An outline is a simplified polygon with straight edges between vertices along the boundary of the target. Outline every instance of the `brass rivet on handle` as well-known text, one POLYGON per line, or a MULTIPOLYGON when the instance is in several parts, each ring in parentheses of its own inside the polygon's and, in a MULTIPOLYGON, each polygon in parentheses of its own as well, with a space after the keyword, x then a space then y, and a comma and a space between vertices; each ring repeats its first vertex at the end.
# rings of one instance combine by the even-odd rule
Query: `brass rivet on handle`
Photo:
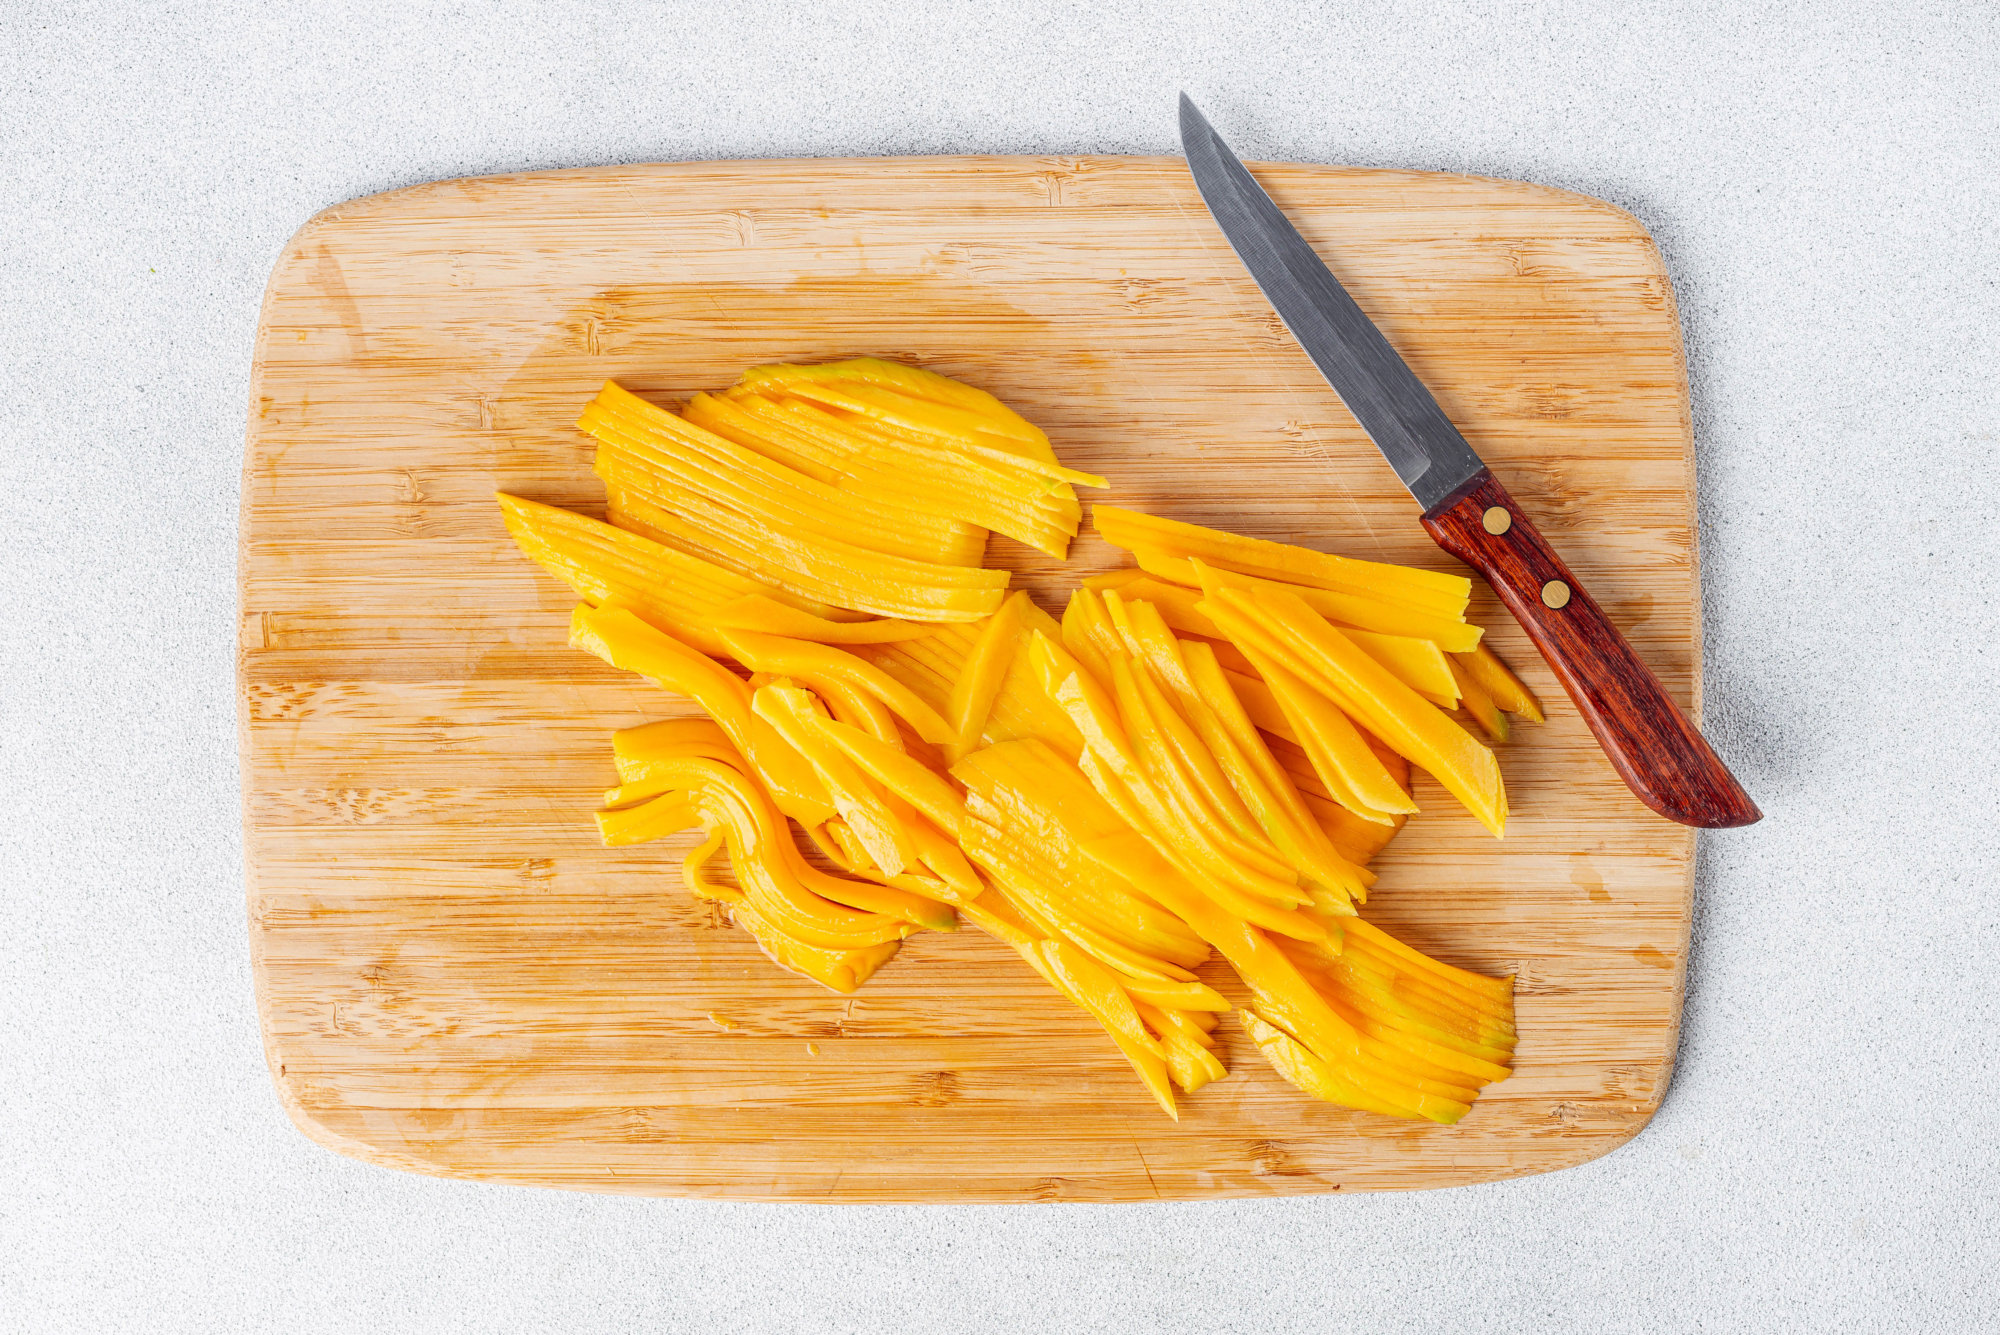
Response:
POLYGON ((1484 511, 1482 519, 1483 526, 1488 533, 1496 536, 1504 534, 1510 529, 1512 521, 1511 513, 1504 506, 1491 506, 1484 511))
POLYGON ((1541 589, 1541 598, 1545 605, 1552 609, 1560 609, 1566 606, 1571 598, 1571 589, 1563 580, 1550 580, 1541 589))

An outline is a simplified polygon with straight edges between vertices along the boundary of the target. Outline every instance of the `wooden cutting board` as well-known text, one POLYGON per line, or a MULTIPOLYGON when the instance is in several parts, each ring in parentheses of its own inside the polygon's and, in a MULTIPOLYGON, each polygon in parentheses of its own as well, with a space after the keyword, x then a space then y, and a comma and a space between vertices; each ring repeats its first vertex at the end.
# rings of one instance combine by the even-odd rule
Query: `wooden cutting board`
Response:
MULTIPOLYGON (((854 997, 782 973, 677 881, 681 844, 602 849, 589 816, 612 773, 609 732, 689 707, 564 645, 571 595, 512 550, 491 498, 496 488, 590 511, 602 507, 588 441, 568 424, 607 376, 663 401, 731 383, 750 364, 876 354, 926 365, 988 389, 1047 429, 1067 463, 1111 476, 1117 504, 1357 555, 1454 569, 1419 530, 1414 505, 1253 287, 1172 158, 960 158, 647 165, 450 181, 359 200, 321 213, 290 242, 271 279, 259 331, 242 495, 240 688, 251 942, 268 1059, 283 1103, 305 1133, 344 1154, 413 1171, 590 1190, 761 1199, 924 1201, 1189 1198, 1453 1185, 1556 1169, 1596 1157, 1634 1135, 1661 1101, 1674 1058, 1689 918, 1693 837, 1632 799, 1514 624, 1481 585, 1472 612, 1551 708, 1501 753, 1515 815, 1501 843, 1420 778, 1421 815, 1385 855, 1369 916, 1446 961, 1518 978, 1520 1065, 1456 1127, 1407 1123, 1312 1102, 1279 1081, 1232 1022, 1222 1028, 1229 1078, 1185 1100, 1178 1125, 1157 1112, 1106 1037, 1002 947, 974 932, 920 935, 854 997)), ((1695 703, 1700 631, 1687 393, 1673 296, 1654 245, 1634 218, 1600 201, 1519 183, 1409 172, 1267 165, 1257 173, 1685 705, 1695 703)), ((1049 610, 1120 555, 1087 535, 1062 566, 997 537, 991 547, 1049 610)), ((1215 964, 1204 977, 1238 998, 1235 980, 1215 964)))

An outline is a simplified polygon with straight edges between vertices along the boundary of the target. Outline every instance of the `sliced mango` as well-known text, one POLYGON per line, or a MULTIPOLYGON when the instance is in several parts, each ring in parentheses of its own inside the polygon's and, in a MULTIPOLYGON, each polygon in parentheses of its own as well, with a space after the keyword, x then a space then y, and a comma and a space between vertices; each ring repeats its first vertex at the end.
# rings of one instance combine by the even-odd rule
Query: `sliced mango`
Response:
POLYGON ((1153 516, 1123 508, 1099 504, 1092 509, 1092 524, 1114 546, 1144 545, 1181 558, 1198 558, 1219 568, 1251 576, 1297 584, 1404 605, 1439 616, 1462 619, 1471 591, 1471 581, 1465 577, 1379 562, 1352 559, 1153 516))
POLYGON ((1480 685, 1498 708, 1507 713, 1516 714, 1536 723, 1544 722, 1543 709, 1538 699, 1490 648, 1483 643, 1472 651, 1452 656, 1460 669, 1473 681, 1480 685))

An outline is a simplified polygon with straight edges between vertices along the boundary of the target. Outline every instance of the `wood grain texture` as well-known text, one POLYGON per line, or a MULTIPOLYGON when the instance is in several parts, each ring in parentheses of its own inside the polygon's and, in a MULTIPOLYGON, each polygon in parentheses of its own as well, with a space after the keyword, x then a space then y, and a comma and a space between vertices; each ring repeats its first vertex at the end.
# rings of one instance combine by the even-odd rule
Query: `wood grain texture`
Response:
POLYGON ((1657 678, 1490 470, 1483 470, 1421 519, 1439 545, 1477 570, 1536 646, 1603 747, 1612 765, 1641 801, 1666 818, 1697 828, 1739 828, 1762 818, 1757 807, 1696 728, 1674 704, 1657 678))
MULTIPOLYGON (((251 943, 268 1057, 283 1102, 305 1133, 346 1154, 413 1171, 604 1191, 842 1201, 1187 1198, 1451 1185, 1565 1167, 1620 1145, 1651 1116, 1671 1074, 1688 926, 1693 833, 1658 820, 1627 791, 1516 626, 1481 586, 1471 613, 1552 709, 1502 752, 1514 815, 1501 844, 1420 776, 1421 814, 1382 858, 1370 917, 1446 961, 1519 978, 1520 1065, 1456 1127, 1404 1123, 1307 1101, 1271 1073, 1232 1022, 1220 1031, 1231 1075, 1162 1118, 1107 1039, 1003 948, 973 932, 921 935, 852 998, 780 972, 677 883, 679 845, 599 848, 588 815, 613 775, 609 731, 689 707, 564 646, 569 593, 513 552, 490 496, 496 488, 592 511, 604 502, 575 415, 607 376, 663 401, 731 383, 749 364, 876 354, 924 364, 990 390, 1048 430, 1066 463, 1111 476, 1117 504, 1361 556, 1450 569, 1391 473, 1266 305, 1204 213, 1177 159, 959 158, 653 165, 445 182, 343 204, 308 223, 275 267, 259 332, 243 490, 240 683, 251 943)), ((1694 708, 1699 656, 1688 412, 1676 314, 1655 247, 1632 218, 1603 202, 1516 183, 1415 173, 1273 165, 1259 176, 1549 535, 1678 703, 1694 708)), ((1049 610, 1121 555, 1087 535, 1064 566, 1000 538, 989 548, 1049 610)), ((1242 990, 1214 964, 1203 975, 1235 998, 1242 990)))

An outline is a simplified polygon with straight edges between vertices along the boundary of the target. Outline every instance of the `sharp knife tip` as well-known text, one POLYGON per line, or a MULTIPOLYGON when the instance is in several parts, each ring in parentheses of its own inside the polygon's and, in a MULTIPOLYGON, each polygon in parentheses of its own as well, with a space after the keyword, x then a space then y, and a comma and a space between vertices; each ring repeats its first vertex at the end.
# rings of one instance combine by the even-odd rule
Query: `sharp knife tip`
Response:
POLYGON ((1184 148, 1190 137, 1208 130, 1208 123, 1187 94, 1183 91, 1179 95, 1178 101, 1180 126, 1184 148))

